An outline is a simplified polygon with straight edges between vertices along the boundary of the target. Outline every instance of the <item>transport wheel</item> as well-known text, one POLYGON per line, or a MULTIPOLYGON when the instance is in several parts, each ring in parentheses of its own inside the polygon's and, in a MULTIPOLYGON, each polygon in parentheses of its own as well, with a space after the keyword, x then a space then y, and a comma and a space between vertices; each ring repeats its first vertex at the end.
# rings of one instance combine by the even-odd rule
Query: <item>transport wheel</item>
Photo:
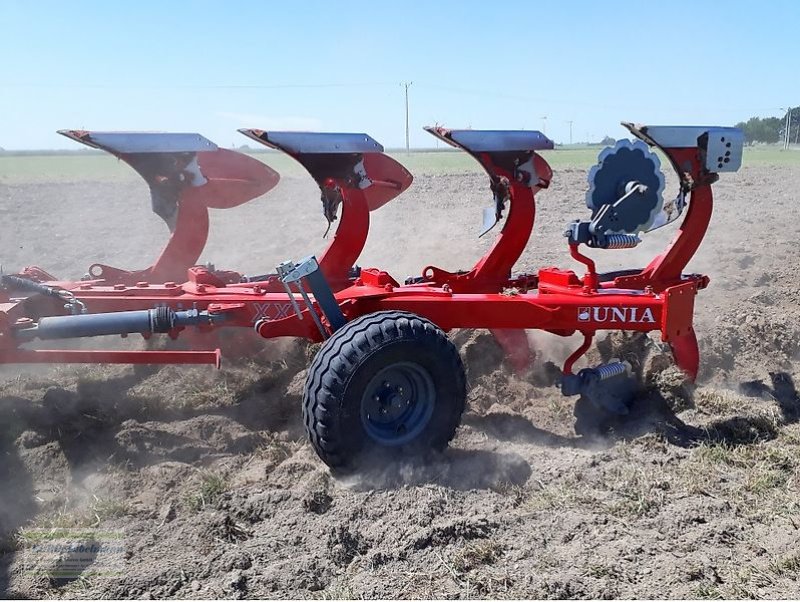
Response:
POLYGON ((412 313, 397 311, 382 311, 360 317, 344 325, 323 345, 311 364, 305 386, 303 405, 304 423, 312 445, 321 459, 331 468, 342 469, 353 468, 360 455, 371 449, 381 448, 403 454, 417 454, 445 448, 454 435, 465 407, 466 393, 465 371, 458 351, 442 330, 428 320, 412 313))

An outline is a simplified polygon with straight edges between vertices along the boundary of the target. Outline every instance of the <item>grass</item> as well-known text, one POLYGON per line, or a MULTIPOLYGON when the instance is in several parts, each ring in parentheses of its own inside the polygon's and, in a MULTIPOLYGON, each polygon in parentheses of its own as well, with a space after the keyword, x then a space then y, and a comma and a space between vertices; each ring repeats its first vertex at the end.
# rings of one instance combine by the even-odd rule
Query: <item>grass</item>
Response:
POLYGON ((730 599, 737 598, 760 599, 763 593, 759 588, 768 588, 775 585, 778 579, 796 580, 800 575, 800 553, 793 553, 786 556, 775 558, 764 567, 748 565, 742 567, 723 583, 716 583, 705 580, 695 587, 692 593, 698 599, 730 599))
MULTIPOLYGON (((61 154, 23 155, 0 154, 0 183, 10 184, 56 182, 64 184, 85 181, 108 182, 126 182, 139 180, 137 174, 124 163, 106 154, 73 152, 61 154)), ((401 151, 389 151, 388 154, 404 165, 415 175, 428 175, 480 173, 482 168, 466 153, 455 151, 430 151, 420 150, 407 154, 401 151)), ((585 169, 595 163, 600 147, 585 147, 544 151, 542 155, 552 167, 585 169)), ((744 165, 800 165, 800 151, 785 151, 770 147, 745 148, 744 165)), ((297 177, 305 175, 305 171, 296 161, 284 154, 275 152, 260 152, 252 155, 269 165, 286 177, 297 177)))
POLYGON ((599 579, 607 579, 620 580, 623 576, 622 572, 619 566, 615 564, 608 564, 598 563, 596 564, 589 564, 585 570, 585 574, 588 576, 599 579))
POLYGON ((41 514, 37 516, 27 527, 37 529, 57 529, 96 528, 106 520, 120 518, 131 513, 131 507, 128 500, 107 498, 94 496, 91 502, 86 507, 69 509, 64 507, 54 512, 41 514))
POLYGON ((459 573, 464 573, 483 565, 492 564, 499 560, 503 553, 503 549, 500 543, 490 540, 481 540, 467 543, 464 547, 455 554, 452 560, 452 567, 459 573))
POLYGON ((721 600, 726 598, 721 591, 719 586, 716 584, 708 582, 703 582, 694 589, 693 595, 698 599, 721 600))
POLYGON ((126 500, 99 498, 95 496, 93 502, 90 506, 90 512, 96 520, 97 525, 101 523, 106 519, 119 518, 129 514, 131 509, 129 502, 126 500))
POLYGON ((800 483, 800 465, 797 447, 790 440, 779 437, 773 441, 741 445, 734 445, 726 443, 707 443, 699 446, 693 450, 688 461, 679 471, 677 482, 682 490, 690 494, 698 494, 724 500, 729 504, 733 515, 755 522, 770 524, 778 518, 796 523, 800 506, 797 500, 797 488, 800 483))
POLYGON ((761 468, 770 470, 791 471, 797 466, 797 460, 786 448, 761 444, 733 446, 725 443, 712 443, 699 446, 695 451, 695 458, 701 462, 722 463, 732 467, 748 469, 755 468, 761 468))
POLYGON ((666 502, 671 486, 670 482, 655 471, 647 471, 626 467, 619 470, 615 476, 611 470, 612 481, 610 483, 616 498, 607 504, 607 510, 613 515, 624 518, 649 516, 657 513, 666 502))
POLYGON ((132 169, 112 156, 91 154, 76 153, 57 155, 36 155, 0 156, 0 183, 12 184, 33 182, 38 183, 50 182, 59 184, 86 181, 117 182, 136 181, 139 177, 132 169))
POLYGON ((352 587, 346 579, 342 578, 326 588, 318 592, 314 592, 310 599, 331 600, 350 600, 361 599, 361 597, 356 595, 352 587))
POLYGON ((700 389, 695 393, 694 400, 697 410, 709 415, 716 416, 730 414, 744 411, 752 406, 752 400, 741 395, 728 391, 712 389, 700 389))
POLYGON ((800 577, 800 552, 797 552, 780 558, 773 561, 770 567, 771 571, 780 577, 787 577, 795 579, 800 577))
POLYGON ((221 475, 211 472, 205 472, 202 475, 199 485, 195 491, 186 496, 184 502, 187 508, 192 511, 199 511, 207 507, 212 506, 218 501, 222 494, 228 490, 228 483, 221 475))
POLYGON ((574 477, 560 481, 549 483, 534 491, 524 505, 524 509, 531 512, 550 511, 567 508, 595 506, 598 502, 595 492, 589 487, 578 481, 574 477))

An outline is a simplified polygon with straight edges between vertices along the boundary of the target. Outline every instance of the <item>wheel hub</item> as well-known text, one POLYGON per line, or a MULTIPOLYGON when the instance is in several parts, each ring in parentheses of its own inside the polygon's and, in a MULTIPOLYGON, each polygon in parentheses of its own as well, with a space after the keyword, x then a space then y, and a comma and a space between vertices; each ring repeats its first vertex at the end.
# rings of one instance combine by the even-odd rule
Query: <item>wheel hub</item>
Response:
POLYGON ((429 421, 435 404, 435 391, 432 379, 426 369, 416 363, 408 362, 401 362, 383 368, 371 379, 365 390, 361 406, 361 414, 362 424, 370 438, 384 445, 396 446, 408 443, 421 433, 429 421))

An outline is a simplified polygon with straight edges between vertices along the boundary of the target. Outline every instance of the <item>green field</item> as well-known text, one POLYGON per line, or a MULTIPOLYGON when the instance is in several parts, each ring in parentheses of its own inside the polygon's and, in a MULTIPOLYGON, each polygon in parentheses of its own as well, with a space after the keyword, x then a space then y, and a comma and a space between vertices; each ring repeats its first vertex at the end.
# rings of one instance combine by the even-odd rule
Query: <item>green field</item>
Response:
MULTIPOLYGON (((125 164, 108 155, 85 153, 0 155, 0 182, 7 184, 30 182, 126 181, 136 180, 138 176, 125 164)), ((464 153, 456 151, 412 151, 409 155, 404 152, 388 153, 402 163, 415 175, 474 173, 480 171, 478 164, 464 153)), ((600 147, 552 150, 541 153, 553 168, 587 168, 595 162, 600 147)), ((785 151, 775 148, 756 148, 745 149, 744 165, 800 165, 800 151, 785 151)), ((287 177, 303 175, 303 168, 289 157, 279 153, 260 153, 253 155, 287 177)))

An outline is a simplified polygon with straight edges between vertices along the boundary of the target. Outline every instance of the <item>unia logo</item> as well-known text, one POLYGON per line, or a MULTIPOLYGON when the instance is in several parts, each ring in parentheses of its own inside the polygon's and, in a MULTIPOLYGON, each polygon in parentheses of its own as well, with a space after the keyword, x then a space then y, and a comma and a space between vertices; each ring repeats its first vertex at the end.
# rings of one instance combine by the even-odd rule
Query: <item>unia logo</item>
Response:
POLYGON ((623 322, 646 323, 656 323, 651 308, 627 307, 579 307, 577 316, 579 322, 605 322, 612 323, 623 322))

